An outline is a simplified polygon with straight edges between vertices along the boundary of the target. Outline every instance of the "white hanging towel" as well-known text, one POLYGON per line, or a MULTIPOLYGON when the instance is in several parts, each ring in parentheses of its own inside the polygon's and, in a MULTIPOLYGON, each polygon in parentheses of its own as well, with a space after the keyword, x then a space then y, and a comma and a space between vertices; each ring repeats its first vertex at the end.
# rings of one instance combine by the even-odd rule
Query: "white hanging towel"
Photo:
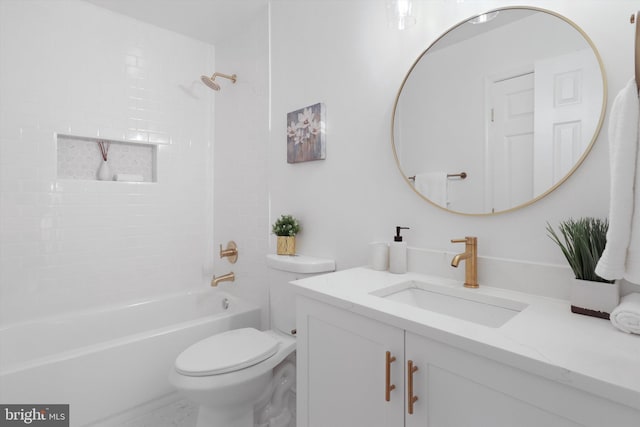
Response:
POLYGON ((640 103, 635 79, 631 79, 616 97, 611 108, 609 124, 609 146, 611 176, 609 222, 606 247, 596 269, 596 274, 608 280, 623 279, 640 285, 640 157, 639 150, 640 103))
POLYGON ((415 175, 415 189, 435 204, 446 208, 448 200, 447 175, 445 172, 427 172, 425 173, 420 173, 415 175))

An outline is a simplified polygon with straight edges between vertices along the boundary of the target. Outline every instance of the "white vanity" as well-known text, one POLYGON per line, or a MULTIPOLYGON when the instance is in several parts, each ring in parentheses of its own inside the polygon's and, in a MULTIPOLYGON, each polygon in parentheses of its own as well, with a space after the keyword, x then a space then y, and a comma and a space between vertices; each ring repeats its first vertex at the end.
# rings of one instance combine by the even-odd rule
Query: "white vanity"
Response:
POLYGON ((481 285, 479 289, 464 289, 461 282, 414 273, 398 275, 364 268, 357 268, 293 282, 297 291, 298 427, 374 427, 378 426, 483 427, 563 427, 568 426, 613 427, 640 427, 640 337, 619 332, 606 320, 572 314, 567 301, 481 285))

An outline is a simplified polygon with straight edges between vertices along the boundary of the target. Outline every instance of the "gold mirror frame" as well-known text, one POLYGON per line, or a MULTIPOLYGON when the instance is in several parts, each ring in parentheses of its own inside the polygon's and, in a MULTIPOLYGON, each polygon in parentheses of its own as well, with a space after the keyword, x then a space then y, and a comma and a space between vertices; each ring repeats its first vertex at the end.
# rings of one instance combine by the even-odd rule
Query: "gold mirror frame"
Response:
POLYGON ((418 196, 432 205, 445 211, 460 215, 471 216, 485 216, 496 215, 515 211, 528 206, 547 196, 565 182, 582 164, 590 152, 600 133, 606 112, 608 88, 606 74, 603 62, 598 50, 588 35, 575 23, 562 15, 546 9, 530 6, 508 6, 490 10, 486 12, 472 16, 456 24, 443 33, 424 50, 413 63, 402 82, 396 96, 391 121, 391 144, 396 164, 406 183, 418 196), (412 71, 433 46, 445 36, 463 24, 477 17, 504 10, 531 10, 548 14, 557 17, 573 27, 584 39, 592 50, 597 60, 601 72, 603 92, 601 112, 598 122, 591 140, 581 156, 576 162, 569 172, 543 193, 522 204, 504 210, 492 212, 472 213, 455 211, 442 206, 432 201, 416 189, 402 169, 396 149, 395 138, 395 128, 396 112, 402 91, 412 71))

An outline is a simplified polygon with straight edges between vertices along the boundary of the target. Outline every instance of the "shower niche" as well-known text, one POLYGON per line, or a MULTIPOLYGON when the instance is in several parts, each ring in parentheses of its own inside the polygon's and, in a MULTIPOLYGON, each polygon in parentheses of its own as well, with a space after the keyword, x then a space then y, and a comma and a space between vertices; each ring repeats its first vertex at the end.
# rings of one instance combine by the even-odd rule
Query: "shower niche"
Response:
POLYGON ((157 182, 157 145, 153 144, 124 141, 64 134, 56 134, 57 152, 57 178, 61 179, 127 182, 157 182))

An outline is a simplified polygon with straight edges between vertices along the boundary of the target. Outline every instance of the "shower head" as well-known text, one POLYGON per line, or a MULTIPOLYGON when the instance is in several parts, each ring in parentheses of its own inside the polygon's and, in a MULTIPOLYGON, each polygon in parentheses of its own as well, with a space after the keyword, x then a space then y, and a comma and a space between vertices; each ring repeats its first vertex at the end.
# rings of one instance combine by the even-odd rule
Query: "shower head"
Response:
POLYGON ((203 75, 201 77, 202 82, 209 87, 214 90, 217 91, 220 89, 220 86, 210 77, 203 75))
POLYGON ((236 74, 228 75, 216 72, 210 77, 203 75, 201 77, 202 82, 210 88, 216 91, 220 91, 220 86, 215 80, 216 77, 221 77, 226 78, 230 80, 234 83, 236 82, 236 74))

